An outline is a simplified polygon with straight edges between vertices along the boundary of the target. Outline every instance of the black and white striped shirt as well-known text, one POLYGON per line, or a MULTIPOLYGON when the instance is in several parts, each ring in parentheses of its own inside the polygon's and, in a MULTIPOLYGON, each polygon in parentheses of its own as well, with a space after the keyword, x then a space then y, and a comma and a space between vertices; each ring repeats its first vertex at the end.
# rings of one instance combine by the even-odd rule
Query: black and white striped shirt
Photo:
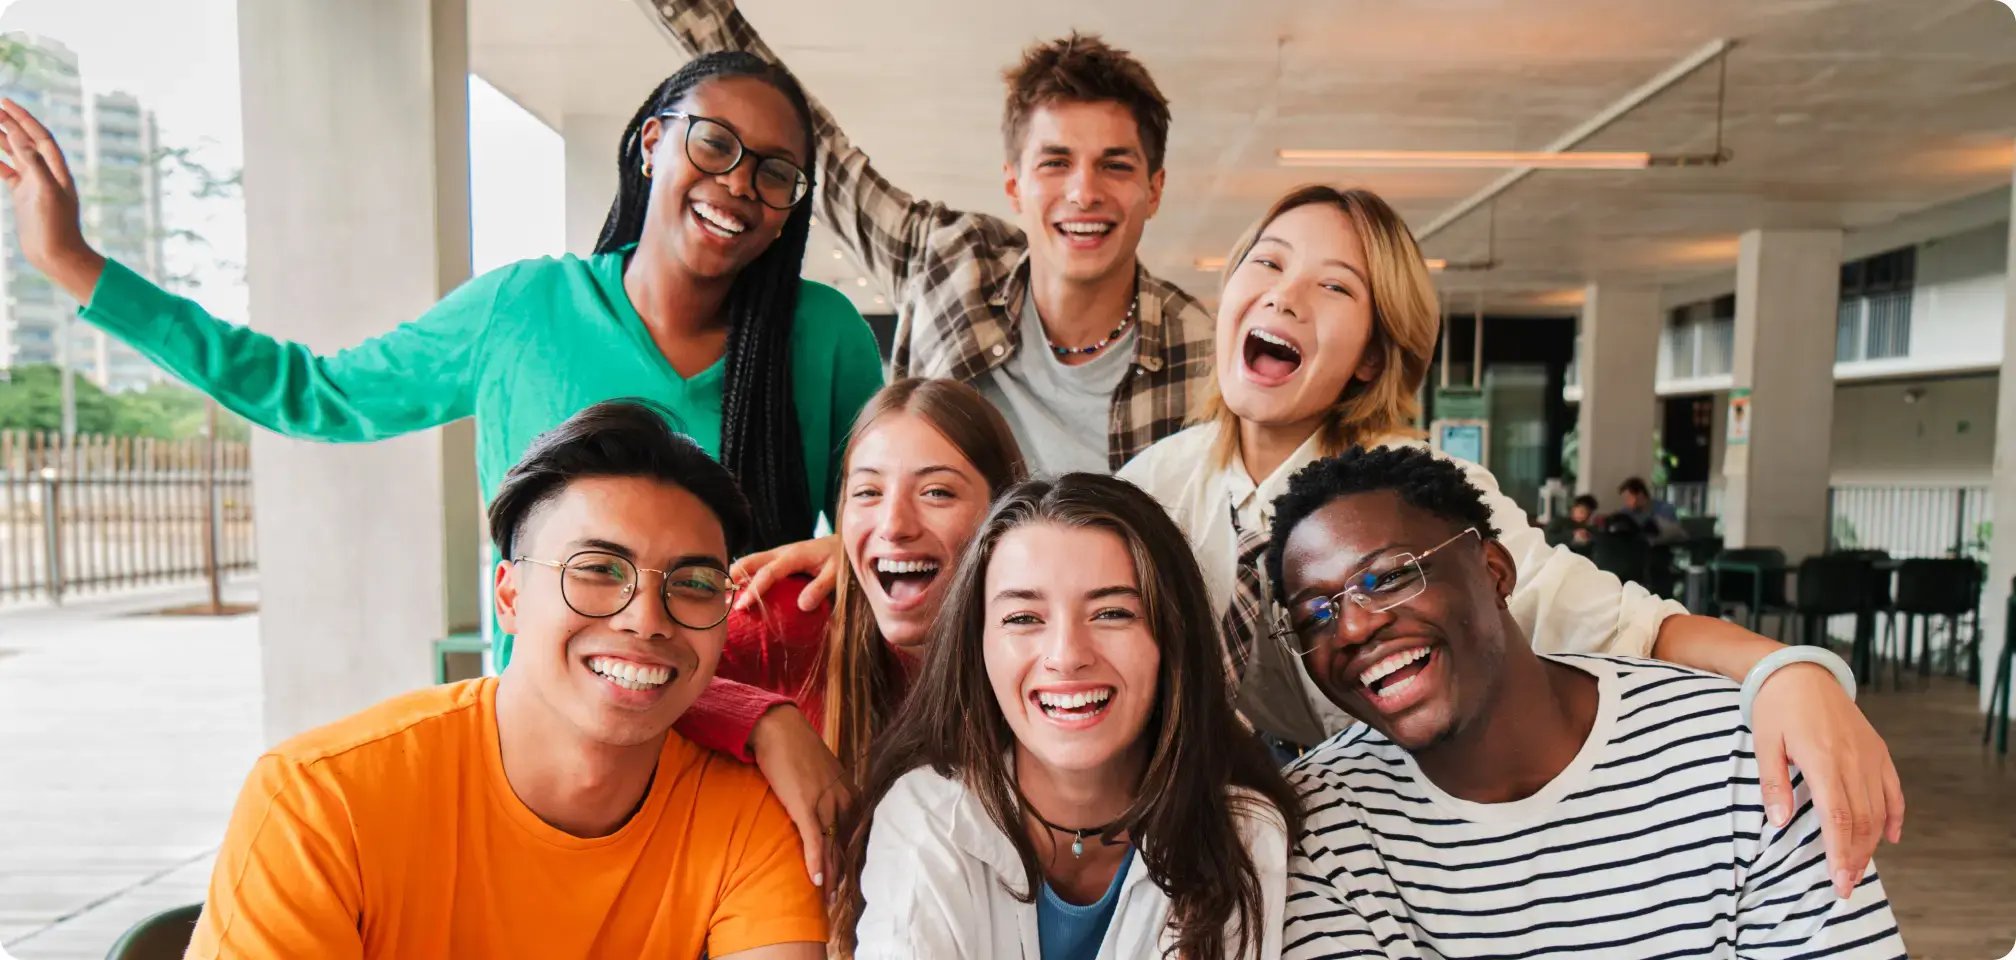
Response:
POLYGON ((1723 678, 1652 661, 1565 654, 1550 659, 1594 674, 1601 694, 1592 732, 1574 760, 1540 792, 1520 801, 1486 805, 1453 798, 1428 781, 1407 752, 1361 723, 1336 735, 1288 771, 1309 812, 1290 861, 1284 957, 1288 960, 1605 956, 1634 958, 1904 958, 1905 949, 1872 864, 1850 900, 1834 896, 1812 800, 1795 770, 1795 815, 1783 831, 1768 826, 1751 735, 1740 719, 1738 687, 1723 678))

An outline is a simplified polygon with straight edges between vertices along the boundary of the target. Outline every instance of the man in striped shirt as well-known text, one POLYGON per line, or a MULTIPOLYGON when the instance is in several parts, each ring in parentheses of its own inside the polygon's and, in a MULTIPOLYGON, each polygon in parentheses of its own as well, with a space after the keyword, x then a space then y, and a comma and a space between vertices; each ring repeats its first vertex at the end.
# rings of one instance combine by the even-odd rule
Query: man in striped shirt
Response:
POLYGON ((1305 755, 1289 771, 1308 810, 1291 859, 1284 956, 1293 960, 1356 957, 1407 958, 1605 956, 1645 958, 1901 958, 1906 954, 1873 864, 1844 898, 1835 893, 1810 795, 1795 775, 1795 814, 1782 830, 1767 823, 1751 735, 1740 716, 1738 687, 1723 678, 1655 662, 1596 656, 1535 655, 1505 606, 1517 574, 1480 497, 1454 465, 1418 448, 1396 447, 1320 460, 1297 475, 1277 505, 1267 567, 1289 610, 1290 635, 1325 695, 1361 722, 1305 755))

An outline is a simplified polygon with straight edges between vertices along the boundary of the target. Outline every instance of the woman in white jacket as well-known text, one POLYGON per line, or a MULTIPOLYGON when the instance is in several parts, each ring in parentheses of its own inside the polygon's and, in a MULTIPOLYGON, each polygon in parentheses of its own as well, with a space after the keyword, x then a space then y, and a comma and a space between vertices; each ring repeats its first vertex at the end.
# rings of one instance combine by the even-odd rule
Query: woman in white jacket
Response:
POLYGON ((1128 484, 1103 476, 1072 474, 1024 482, 1006 492, 964 554, 944 601, 915 690, 873 754, 856 815, 841 831, 841 880, 835 899, 834 944, 857 958, 1084 960, 1171 956, 1195 960, 1275 960, 1280 952, 1287 843, 1299 820, 1295 796, 1231 707, 1219 640, 1198 569, 1181 533, 1149 496, 1128 484))

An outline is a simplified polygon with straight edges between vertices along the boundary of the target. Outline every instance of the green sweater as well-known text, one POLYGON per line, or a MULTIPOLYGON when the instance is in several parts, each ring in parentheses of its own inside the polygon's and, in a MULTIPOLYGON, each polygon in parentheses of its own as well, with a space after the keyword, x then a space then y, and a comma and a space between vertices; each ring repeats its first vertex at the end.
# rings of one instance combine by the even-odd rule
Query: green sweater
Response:
MULTIPOLYGON (((719 457, 725 358, 688 380, 674 371, 657 348, 622 286, 623 253, 522 261, 473 278, 420 317, 363 343, 328 356, 218 319, 195 303, 165 292, 116 262, 108 263, 82 316, 253 423, 291 437, 332 442, 370 442, 475 415, 479 485, 486 503, 532 439, 593 402, 634 396, 660 402, 681 416, 684 430, 710 454, 719 457)), ((837 469, 852 420, 884 379, 874 335, 844 294, 814 281, 802 281, 791 345, 794 393, 811 501, 830 512, 838 486, 837 469)))

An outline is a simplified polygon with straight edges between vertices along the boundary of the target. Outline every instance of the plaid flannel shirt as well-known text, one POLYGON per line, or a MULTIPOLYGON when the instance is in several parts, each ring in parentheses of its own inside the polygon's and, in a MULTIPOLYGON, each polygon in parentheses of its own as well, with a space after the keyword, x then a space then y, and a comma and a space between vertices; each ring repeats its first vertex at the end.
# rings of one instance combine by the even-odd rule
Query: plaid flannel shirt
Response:
MULTIPOLYGON (((812 98, 817 149, 816 211, 898 307, 891 376, 948 377, 971 382, 1006 362, 1018 348, 1017 322, 1028 287, 1029 252, 1023 231, 1002 219, 914 198, 879 176, 864 152, 849 141, 823 106, 812 98)), ((1199 390, 1212 374, 1213 318, 1195 298, 1137 266, 1139 332, 1133 367, 1114 394, 1109 420, 1109 466, 1115 470, 1155 442, 1183 428, 1199 390)), ((781 64, 730 0, 657 0, 652 9, 672 39, 693 54, 740 49, 781 64)))

